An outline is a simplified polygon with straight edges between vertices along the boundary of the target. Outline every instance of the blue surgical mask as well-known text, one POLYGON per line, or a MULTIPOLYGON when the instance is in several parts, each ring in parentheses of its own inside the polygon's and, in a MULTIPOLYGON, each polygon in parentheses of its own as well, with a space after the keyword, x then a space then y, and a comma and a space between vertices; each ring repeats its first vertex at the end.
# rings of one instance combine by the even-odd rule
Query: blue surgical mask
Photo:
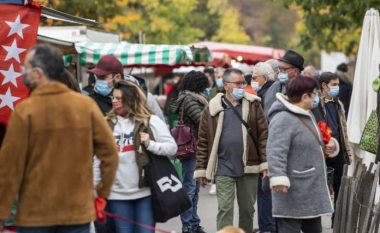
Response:
POLYGON ((222 89, 224 86, 223 80, 224 79, 220 78, 218 80, 217 78, 216 85, 219 89, 222 89))
POLYGON ((231 93, 232 97, 236 100, 239 100, 243 98, 245 95, 245 90, 240 88, 233 88, 232 95, 231 93))
POLYGON ((251 84, 252 89, 256 91, 258 91, 262 88, 259 84, 258 82, 254 81, 252 81, 251 84))
POLYGON ((286 84, 288 81, 289 80, 288 73, 284 72, 286 73, 279 73, 279 80, 282 84, 286 84))
POLYGON ((206 88, 202 93, 206 98, 210 96, 211 90, 211 88, 206 88))
POLYGON ((328 94, 329 96, 334 98, 338 96, 339 92, 339 86, 333 86, 329 88, 328 94))
POLYGON ((100 79, 96 80, 94 88, 94 91, 99 94, 103 96, 107 96, 111 93, 112 89, 109 85, 107 81, 105 80, 98 80, 100 79))
POLYGON ((317 94, 314 99, 312 104, 312 108, 316 108, 319 104, 320 102, 320 98, 318 94, 317 94))

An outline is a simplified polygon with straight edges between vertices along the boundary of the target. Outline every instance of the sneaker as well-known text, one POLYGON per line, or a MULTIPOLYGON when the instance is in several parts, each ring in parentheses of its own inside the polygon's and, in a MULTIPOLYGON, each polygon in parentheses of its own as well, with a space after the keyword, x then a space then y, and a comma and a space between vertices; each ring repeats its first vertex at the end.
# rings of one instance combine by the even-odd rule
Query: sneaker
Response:
POLYGON ((197 226, 194 230, 193 228, 193 233, 206 233, 202 227, 201 226, 197 226))
POLYGON ((209 193, 211 195, 216 195, 216 185, 214 184, 212 184, 210 188, 209 193))

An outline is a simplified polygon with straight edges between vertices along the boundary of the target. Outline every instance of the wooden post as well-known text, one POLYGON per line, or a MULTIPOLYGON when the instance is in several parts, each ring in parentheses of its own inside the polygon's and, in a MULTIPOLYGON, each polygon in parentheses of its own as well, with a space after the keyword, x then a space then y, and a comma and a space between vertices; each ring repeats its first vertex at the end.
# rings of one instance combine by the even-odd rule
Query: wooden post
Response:
POLYGON ((349 219, 347 223, 351 225, 350 232, 347 233, 356 233, 358 229, 359 214, 360 208, 360 204, 358 201, 360 190, 360 183, 364 176, 366 172, 365 169, 364 165, 360 164, 357 168, 358 168, 355 172, 353 177, 354 185, 352 192, 352 210, 351 223, 349 219))
MULTIPOLYGON (((375 174, 373 178, 373 180, 370 195, 369 199, 367 203, 365 203, 368 207, 365 215, 365 219, 363 224, 363 229, 362 233, 367 233, 369 229, 370 222, 372 213, 373 205, 375 197, 376 190, 378 179, 380 167, 380 163, 378 163, 376 167, 375 174)), ((368 171, 371 172, 371 169, 368 171)), ((373 164, 372 165, 373 167, 373 164)))
POLYGON ((377 233, 378 231, 379 222, 380 218, 380 204, 377 204, 374 211, 374 216, 372 221, 370 227, 369 233, 377 233))

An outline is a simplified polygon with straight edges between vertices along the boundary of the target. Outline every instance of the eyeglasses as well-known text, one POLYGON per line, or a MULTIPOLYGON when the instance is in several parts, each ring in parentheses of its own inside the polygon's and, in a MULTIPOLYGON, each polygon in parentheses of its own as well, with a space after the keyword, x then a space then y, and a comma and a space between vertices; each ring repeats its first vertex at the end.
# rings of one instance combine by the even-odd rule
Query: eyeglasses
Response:
POLYGON ((243 81, 244 82, 225 82, 227 83, 231 83, 236 85, 240 87, 244 87, 247 86, 247 82, 243 81))
POLYGON ((264 78, 266 77, 262 75, 257 75, 259 76, 252 76, 252 80, 254 80, 254 82, 257 78, 261 77, 265 77, 264 78))
POLYGON ((295 68, 296 67, 291 66, 289 67, 284 67, 286 68, 282 67, 279 67, 279 71, 282 72, 286 72, 287 70, 295 68))

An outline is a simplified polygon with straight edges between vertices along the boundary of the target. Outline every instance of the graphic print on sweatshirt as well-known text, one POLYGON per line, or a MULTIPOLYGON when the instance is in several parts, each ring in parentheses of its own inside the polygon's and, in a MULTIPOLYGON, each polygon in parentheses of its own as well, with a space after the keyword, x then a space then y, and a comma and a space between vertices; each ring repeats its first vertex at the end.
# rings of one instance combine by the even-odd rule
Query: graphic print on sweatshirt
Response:
POLYGON ((117 147, 117 150, 120 152, 125 152, 134 151, 135 149, 134 144, 133 146, 134 138, 134 133, 132 132, 130 133, 123 133, 116 135, 115 136, 116 143, 117 147))

